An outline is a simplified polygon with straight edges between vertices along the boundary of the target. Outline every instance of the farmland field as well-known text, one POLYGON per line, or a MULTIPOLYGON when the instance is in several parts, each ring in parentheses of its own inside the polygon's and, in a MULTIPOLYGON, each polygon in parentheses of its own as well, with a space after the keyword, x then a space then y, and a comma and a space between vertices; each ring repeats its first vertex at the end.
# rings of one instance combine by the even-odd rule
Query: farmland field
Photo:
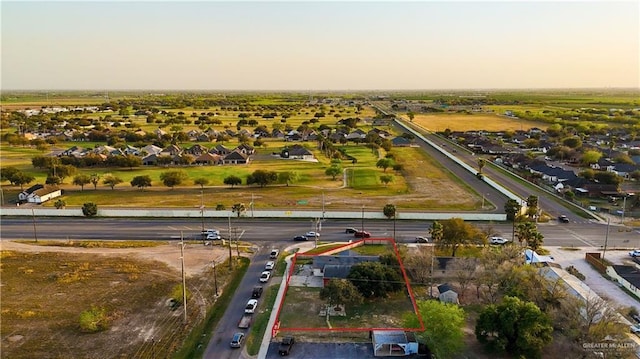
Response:
POLYGON ((495 114, 440 114, 436 115, 426 114, 420 114, 415 116, 413 122, 431 131, 440 132, 448 128, 452 131, 476 131, 480 130, 492 132, 492 131, 521 130, 527 130, 533 127, 537 127, 545 130, 550 124, 541 123, 511 118, 495 114))

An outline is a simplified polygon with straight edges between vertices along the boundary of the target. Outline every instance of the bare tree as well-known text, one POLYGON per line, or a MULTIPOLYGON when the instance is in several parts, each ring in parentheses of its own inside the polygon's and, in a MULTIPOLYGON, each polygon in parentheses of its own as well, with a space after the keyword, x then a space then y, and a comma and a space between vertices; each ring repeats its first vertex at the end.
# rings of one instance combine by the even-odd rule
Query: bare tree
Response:
POLYGON ((474 258, 460 258, 454 262, 451 269, 453 273, 454 278, 458 285, 460 292, 460 296, 463 297, 466 290, 471 283, 477 278, 478 274, 478 261, 474 258))

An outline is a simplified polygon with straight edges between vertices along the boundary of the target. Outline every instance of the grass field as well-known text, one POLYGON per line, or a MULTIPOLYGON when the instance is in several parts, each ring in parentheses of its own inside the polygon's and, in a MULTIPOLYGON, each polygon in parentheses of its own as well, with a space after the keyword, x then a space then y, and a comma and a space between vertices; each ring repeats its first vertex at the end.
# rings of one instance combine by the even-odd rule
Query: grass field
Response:
POLYGON ((452 131, 477 131, 482 130, 492 132, 492 131, 519 130, 527 130, 533 127, 537 127, 542 129, 546 129, 550 125, 545 123, 522 120, 510 118, 494 114, 486 114, 441 114, 433 115, 419 114, 415 115, 413 122, 431 131, 441 132, 448 128, 452 131))

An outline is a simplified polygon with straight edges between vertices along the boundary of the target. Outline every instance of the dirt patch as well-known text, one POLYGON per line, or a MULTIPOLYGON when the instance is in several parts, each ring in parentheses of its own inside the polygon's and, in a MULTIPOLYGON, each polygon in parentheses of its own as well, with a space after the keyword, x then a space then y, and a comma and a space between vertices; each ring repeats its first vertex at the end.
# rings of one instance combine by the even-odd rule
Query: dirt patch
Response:
MULTIPOLYGON (((0 265, 2 276, 2 321, 0 326, 2 358, 122 358, 145 357, 167 358, 178 348, 193 326, 203 319, 207 308, 216 300, 211 262, 213 257, 220 262, 227 259, 223 248, 201 245, 186 245, 185 250, 185 271, 189 296, 187 304, 187 325, 183 323, 184 313, 181 306, 172 310, 169 301, 177 285, 182 284, 181 275, 180 246, 174 243, 155 247, 126 249, 47 247, 4 241, 0 241, 2 255, 0 265), (95 333, 84 332, 80 325, 80 314, 94 307, 104 309, 107 314, 109 324, 107 330, 95 333)), ((227 265, 217 267, 217 282, 221 289, 230 274, 227 265)))

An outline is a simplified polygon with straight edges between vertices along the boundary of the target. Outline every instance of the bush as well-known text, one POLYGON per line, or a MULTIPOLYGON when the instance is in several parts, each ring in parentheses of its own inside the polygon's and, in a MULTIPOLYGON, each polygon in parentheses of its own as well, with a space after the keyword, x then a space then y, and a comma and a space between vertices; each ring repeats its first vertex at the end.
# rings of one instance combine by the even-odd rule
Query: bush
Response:
POLYGON ((94 203, 90 202, 88 203, 84 203, 82 207, 82 212, 84 216, 89 217, 93 217, 97 215, 97 210, 98 212, 97 205, 94 203))
MULTIPOLYGON (((182 284, 177 284, 179 285, 174 286, 171 292, 171 296, 170 296, 177 305, 181 305, 183 302, 183 288, 182 284)), ((186 292, 186 296, 187 302, 191 296, 191 294, 189 290, 187 288, 186 292)))
POLYGON ((586 279, 585 275, 584 275, 580 272, 573 266, 569 266, 565 268, 567 272, 573 275, 582 281, 583 281, 586 279))
POLYGON ((91 333, 103 331, 108 329, 109 325, 108 321, 108 317, 106 313, 106 309, 92 306, 92 308, 81 313, 79 321, 80 321, 80 327, 81 331, 91 333))

